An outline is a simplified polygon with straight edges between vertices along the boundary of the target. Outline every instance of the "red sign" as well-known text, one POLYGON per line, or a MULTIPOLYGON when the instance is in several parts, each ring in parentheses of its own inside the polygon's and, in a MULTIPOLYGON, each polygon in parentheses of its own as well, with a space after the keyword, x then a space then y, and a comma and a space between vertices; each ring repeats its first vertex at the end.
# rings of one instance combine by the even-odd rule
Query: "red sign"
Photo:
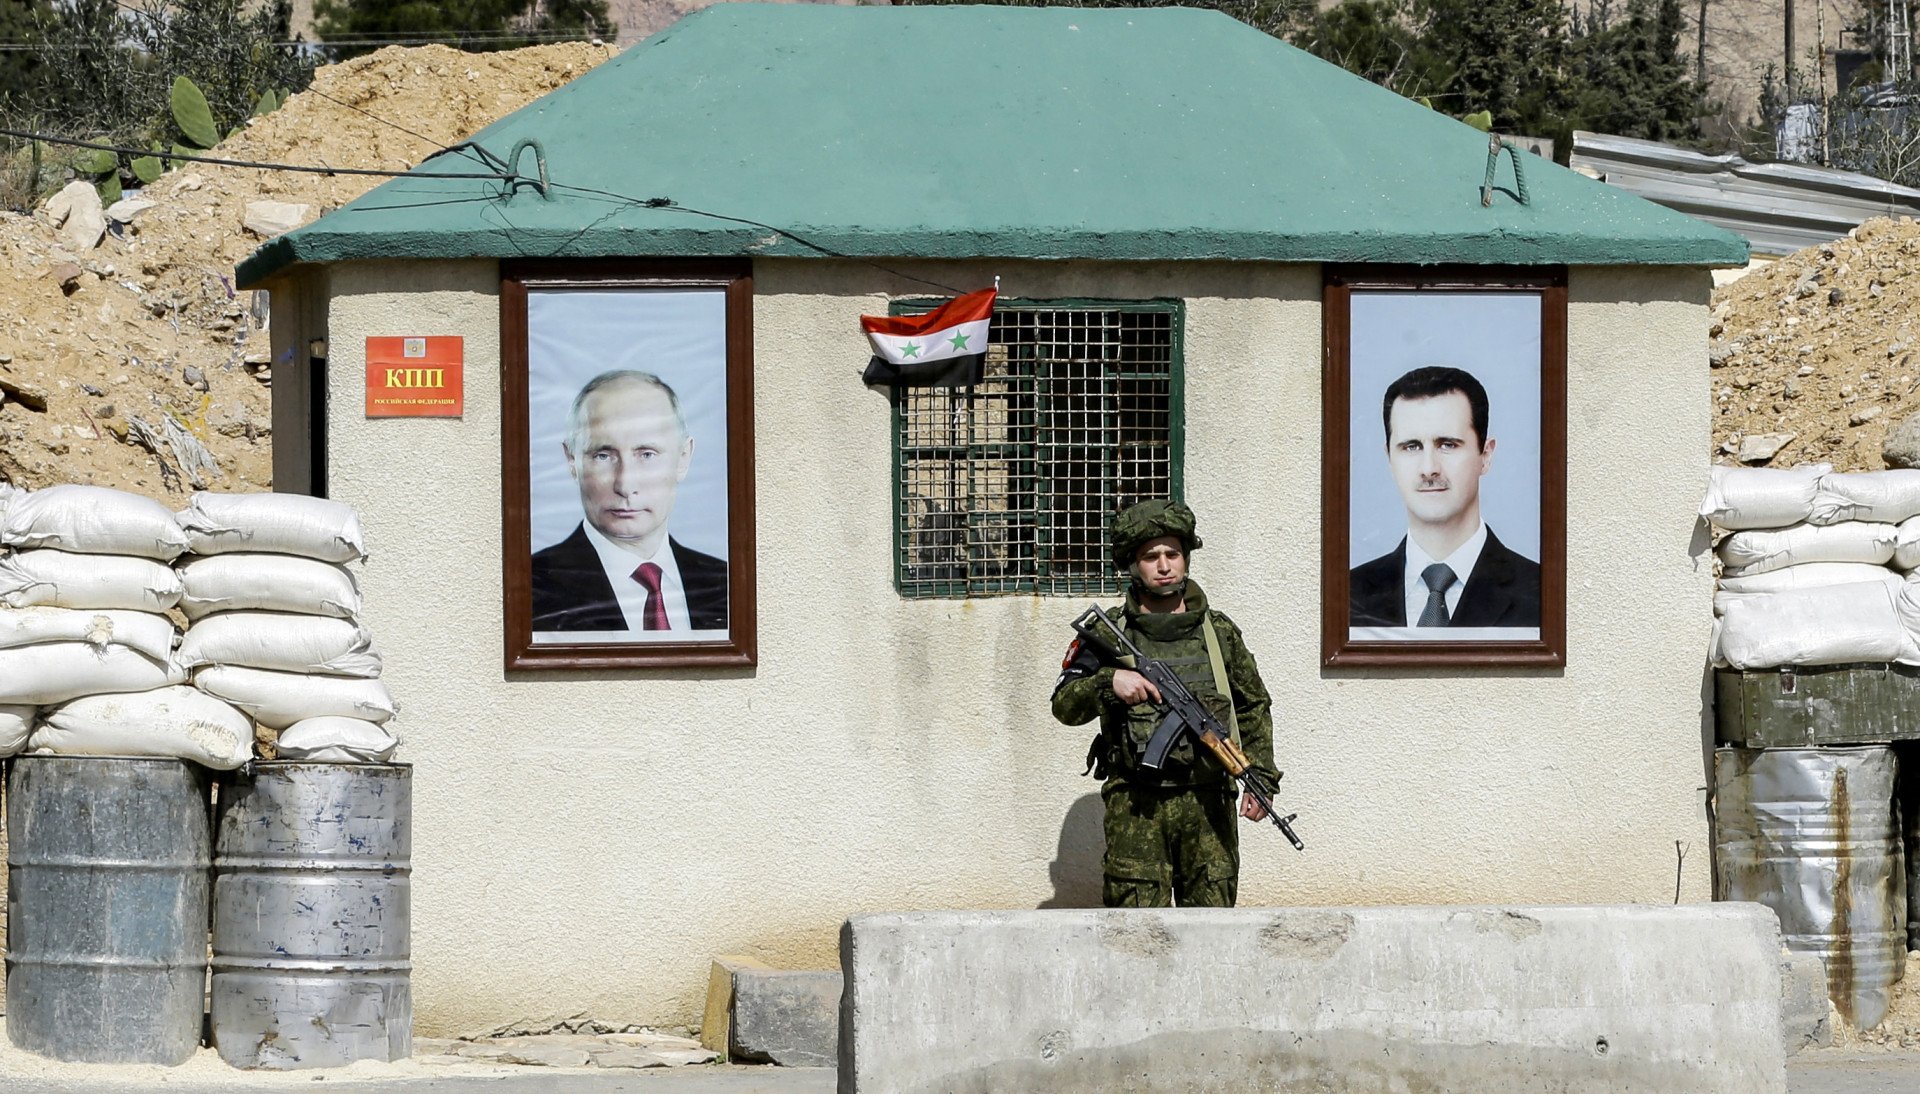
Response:
POLYGON ((463 413, 463 338, 458 336, 369 337, 366 342, 366 417, 461 417, 463 413))

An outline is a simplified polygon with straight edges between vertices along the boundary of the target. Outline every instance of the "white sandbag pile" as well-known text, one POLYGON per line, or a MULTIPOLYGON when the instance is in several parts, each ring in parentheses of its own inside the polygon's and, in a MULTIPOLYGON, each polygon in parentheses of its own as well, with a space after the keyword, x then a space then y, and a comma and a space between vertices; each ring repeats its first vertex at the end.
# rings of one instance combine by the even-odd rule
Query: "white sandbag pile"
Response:
POLYGON ((195 687, 236 707, 264 727, 285 734, 298 722, 307 726, 289 745, 275 746, 282 759, 320 758, 340 762, 377 762, 390 758, 399 740, 384 725, 398 709, 380 678, 383 662, 359 616, 362 602, 350 564, 366 556, 359 520, 351 508, 335 502, 295 495, 199 493, 178 517, 192 550, 176 566, 183 586, 180 609, 192 621, 176 655, 177 662, 193 671, 195 687))
POLYGON ((148 498, 100 487, 70 484, 33 492, 9 488, 0 497, 0 755, 11 755, 28 746, 35 722, 65 704, 93 697, 142 694, 185 683, 187 671, 172 660, 178 630, 165 612, 177 603, 181 586, 169 563, 187 547, 187 537, 169 510, 148 498))
POLYGON ((1920 665, 1920 470, 1836 474, 1826 464, 1788 470, 1715 467, 1700 515, 1730 533, 1716 548, 1722 569, 1716 595, 1715 661, 1743 670, 1784 666, 1900 662, 1920 665))
POLYGON ((26 749, 63 754, 178 757, 223 770, 239 767, 254 757, 255 721, 276 732, 302 723, 285 757, 375 763, 390 759, 399 739, 384 725, 397 710, 380 676, 382 662, 361 622, 359 586, 345 564, 365 557, 362 533, 354 511, 338 503, 292 495, 200 493, 178 516, 152 500, 106 488, 72 485, 31 492, 0 485, 0 757, 26 749), (174 608, 191 622, 183 638, 169 611, 174 608))

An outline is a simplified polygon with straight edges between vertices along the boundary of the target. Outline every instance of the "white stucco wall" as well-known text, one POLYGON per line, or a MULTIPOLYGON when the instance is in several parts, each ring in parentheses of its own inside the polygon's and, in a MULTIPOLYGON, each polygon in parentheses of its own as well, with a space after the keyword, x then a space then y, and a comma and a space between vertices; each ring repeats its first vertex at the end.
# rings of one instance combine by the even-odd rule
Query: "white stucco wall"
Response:
MULTIPOLYGON (((361 508, 374 557, 365 574, 369 621, 385 653, 415 774, 415 990, 421 1034, 450 1034, 545 1010, 648 1022, 694 1022, 711 954, 744 952, 787 967, 832 967, 840 921, 852 911, 1098 902, 1098 802, 1079 770, 1090 731, 1056 726, 1046 701, 1079 599, 905 601, 892 590, 889 405, 856 381, 866 353, 855 318, 918 288, 859 264, 784 260, 756 265, 758 669, 514 675, 502 672, 497 274, 493 263, 345 264, 331 270, 331 495, 361 508), (457 421, 364 418, 361 357, 368 334, 460 334, 466 337, 466 414, 457 421)), ((1245 828, 1242 903, 1671 902, 1678 840, 1686 847, 1682 898, 1709 897, 1702 749, 1704 646, 1712 581, 1692 535, 1710 435, 1703 348, 1709 278, 1703 271, 1574 271, 1570 293, 1568 668, 1563 671, 1321 671, 1318 660, 1320 276, 1314 267, 984 264, 909 267, 946 283, 976 284, 998 273, 1009 297, 1186 298, 1186 488, 1207 540, 1194 573, 1243 626, 1274 697, 1283 797, 1310 849, 1297 855, 1270 829, 1245 828)))

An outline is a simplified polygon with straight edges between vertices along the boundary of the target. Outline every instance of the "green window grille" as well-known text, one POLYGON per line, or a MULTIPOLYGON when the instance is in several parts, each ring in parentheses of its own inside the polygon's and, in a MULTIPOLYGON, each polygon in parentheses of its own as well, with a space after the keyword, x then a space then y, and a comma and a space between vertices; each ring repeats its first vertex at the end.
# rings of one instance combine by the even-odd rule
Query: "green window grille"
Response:
MULTIPOLYGON (((1115 512, 1140 500, 1182 496, 1182 304, 1178 301, 1002 301, 994 313, 982 384, 967 388, 896 388, 893 402, 896 585, 903 596, 955 598, 1021 594, 1085 595, 1117 592, 1122 585, 1107 556, 1107 530, 1115 512)), ((921 314, 939 301, 896 301, 893 314, 921 314)))

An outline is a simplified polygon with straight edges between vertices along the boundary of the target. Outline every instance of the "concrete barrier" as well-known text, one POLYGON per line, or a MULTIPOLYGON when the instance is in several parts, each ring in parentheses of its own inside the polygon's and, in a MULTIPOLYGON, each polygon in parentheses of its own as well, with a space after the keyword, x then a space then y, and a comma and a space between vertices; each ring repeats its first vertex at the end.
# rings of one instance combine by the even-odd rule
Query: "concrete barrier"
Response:
POLYGON ((1329 1092, 1417 1091, 1767 1094, 1785 1091, 1781 944, 1776 916, 1755 903, 1712 905, 1525 908, 1413 907, 1236 910, 943 912, 858 915, 843 926, 839 1082, 842 1093, 1311 1090, 1329 1092))

